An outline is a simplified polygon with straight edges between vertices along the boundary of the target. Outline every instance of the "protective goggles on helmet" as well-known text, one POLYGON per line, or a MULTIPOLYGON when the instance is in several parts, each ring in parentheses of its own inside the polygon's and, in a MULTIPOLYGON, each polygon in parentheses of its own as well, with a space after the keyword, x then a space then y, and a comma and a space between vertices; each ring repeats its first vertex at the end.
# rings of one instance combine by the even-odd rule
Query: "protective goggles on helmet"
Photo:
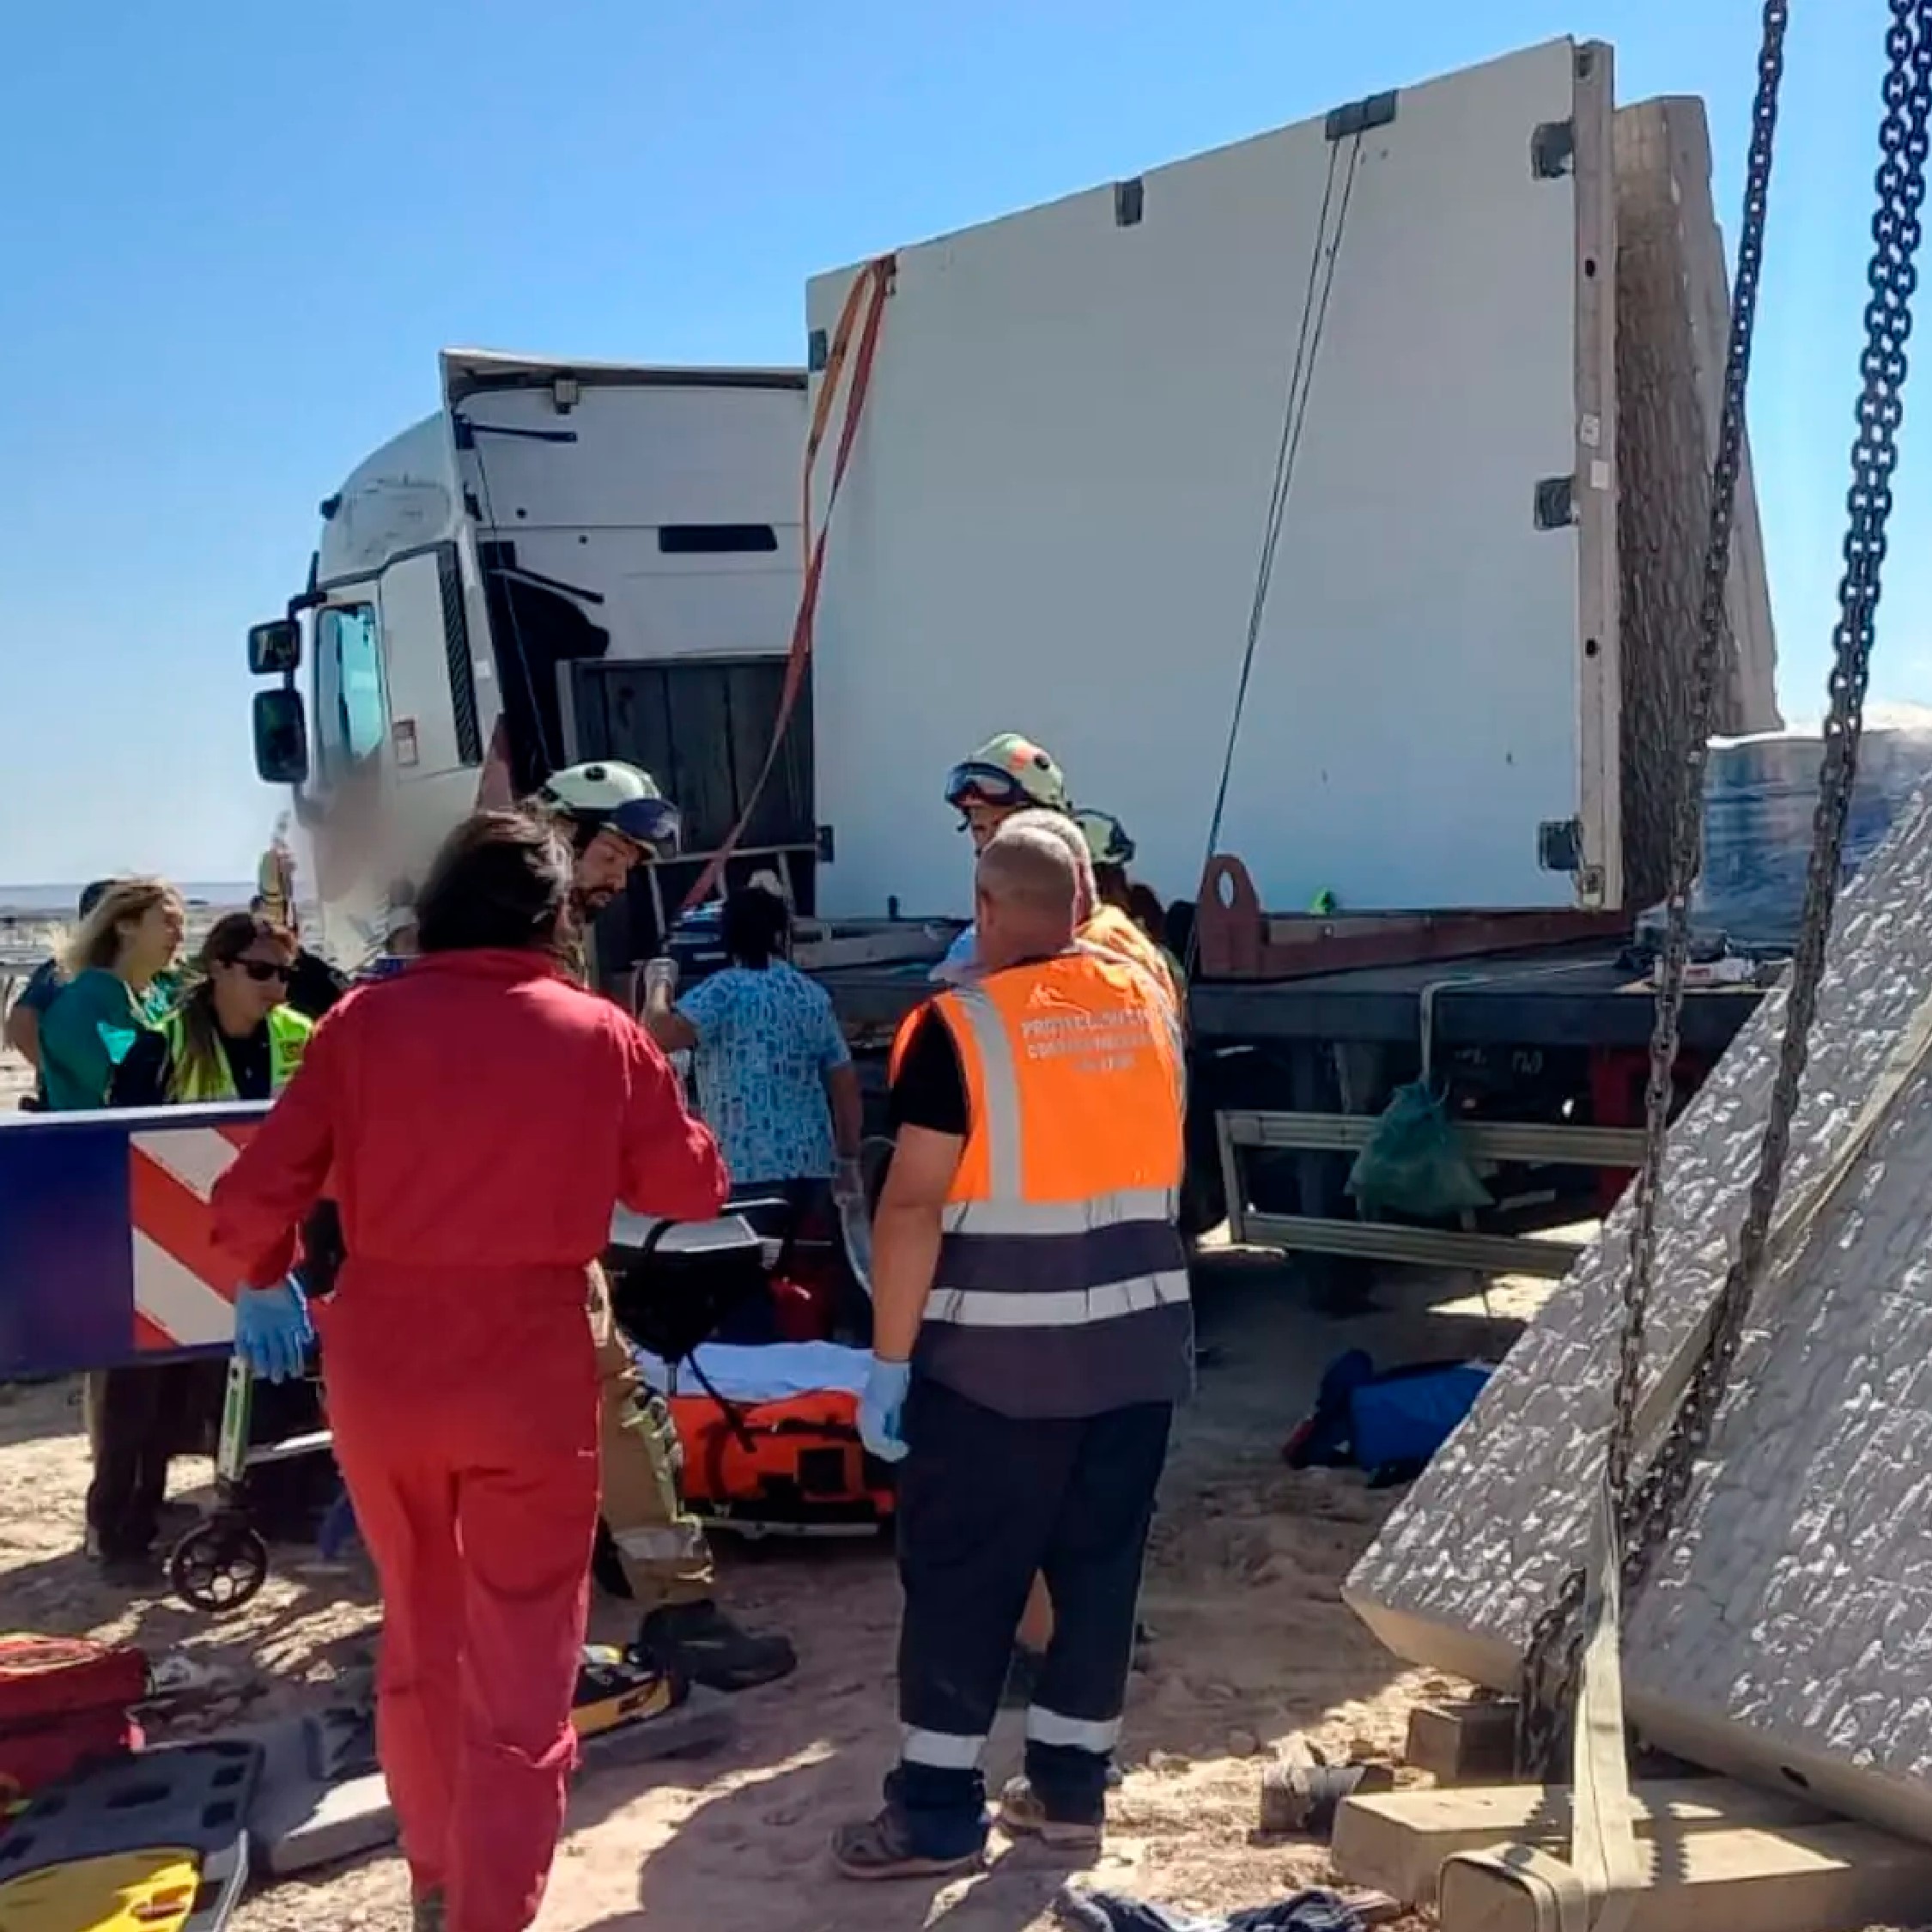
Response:
POLYGON ((1090 810, 1075 814, 1075 820, 1095 864, 1125 867, 1132 863, 1136 854, 1136 845, 1118 818, 1109 813, 1090 810))
POLYGON ((611 809, 603 819, 601 829, 611 829, 659 859, 674 858, 681 848, 681 816, 675 804, 661 798, 627 799, 611 809))
POLYGON ((969 804, 977 803, 999 808, 1023 806, 1031 802, 1030 795, 1016 775, 996 765, 969 761, 953 768, 947 776, 945 795, 946 804, 962 811, 969 804))

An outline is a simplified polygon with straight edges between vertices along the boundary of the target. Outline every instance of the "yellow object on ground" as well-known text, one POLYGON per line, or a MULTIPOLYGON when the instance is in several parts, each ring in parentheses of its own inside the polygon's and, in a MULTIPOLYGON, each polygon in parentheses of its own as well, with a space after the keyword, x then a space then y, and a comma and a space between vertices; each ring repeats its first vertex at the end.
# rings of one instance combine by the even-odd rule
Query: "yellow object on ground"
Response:
POLYGON ((0 1932, 179 1932, 190 1923, 200 1884, 200 1862, 191 1850, 172 1848, 140 1850, 46 1867, 0 1884, 0 1932))
MULTIPOLYGON (((678 1686, 668 1674, 632 1664, 613 1646, 586 1646, 570 1721, 580 1740, 591 1738, 620 1725, 659 1716, 679 1702, 678 1686)), ((0 1921, 0 1932, 6 1932, 3 1921, 0 1921)))

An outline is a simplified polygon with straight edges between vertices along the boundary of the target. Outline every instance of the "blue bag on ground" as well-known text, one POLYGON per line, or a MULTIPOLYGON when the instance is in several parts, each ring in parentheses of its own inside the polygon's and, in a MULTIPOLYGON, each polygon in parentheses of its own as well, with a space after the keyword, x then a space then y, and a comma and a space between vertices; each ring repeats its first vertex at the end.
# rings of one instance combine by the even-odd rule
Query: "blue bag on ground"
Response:
POLYGON ((1447 1112, 1443 1096, 1425 1079, 1397 1088, 1351 1169, 1346 1188, 1364 1218, 1392 1212, 1425 1219, 1443 1218, 1491 1204, 1490 1194, 1468 1162, 1447 1112))
POLYGON ((1486 1364, 1463 1362, 1420 1364, 1378 1373, 1366 1352, 1353 1349, 1339 1357, 1324 1373, 1314 1410, 1291 1436, 1282 1453, 1291 1467, 1358 1466, 1379 1485, 1405 1480, 1419 1472, 1471 1408, 1492 1371, 1486 1364))
POLYGON ((1356 1389, 1352 1400, 1352 1443, 1356 1461, 1365 1469, 1376 1471, 1396 1466, 1425 1463, 1470 1411, 1492 1371, 1488 1365, 1474 1362, 1419 1366, 1382 1375, 1356 1389))

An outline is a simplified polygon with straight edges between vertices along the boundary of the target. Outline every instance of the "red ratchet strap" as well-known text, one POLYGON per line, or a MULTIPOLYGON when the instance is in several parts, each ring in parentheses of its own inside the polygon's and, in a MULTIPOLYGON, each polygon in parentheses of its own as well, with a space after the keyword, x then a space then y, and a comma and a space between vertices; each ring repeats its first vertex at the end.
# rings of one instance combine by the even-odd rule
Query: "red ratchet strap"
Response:
POLYGON ((890 254, 875 258, 858 272, 844 301, 829 350, 805 450, 803 480, 803 530, 808 552, 780 704, 767 756, 736 823, 683 902, 681 911, 690 911, 710 896, 743 836, 775 764, 808 672, 831 516, 860 427, 869 388, 887 298, 890 294, 896 258, 890 254), (812 480, 856 331, 858 341, 822 522, 813 534, 812 480))

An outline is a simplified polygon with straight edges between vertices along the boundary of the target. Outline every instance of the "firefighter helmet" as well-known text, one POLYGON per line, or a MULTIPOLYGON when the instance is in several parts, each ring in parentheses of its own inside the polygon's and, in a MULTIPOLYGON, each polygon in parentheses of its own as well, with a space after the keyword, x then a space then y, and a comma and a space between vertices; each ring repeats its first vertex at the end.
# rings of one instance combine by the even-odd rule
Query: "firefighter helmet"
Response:
POLYGON ((956 809, 975 800, 994 806, 1035 806, 1066 813, 1071 806, 1062 771, 1051 755, 1021 733, 999 733, 948 774, 945 796, 956 809))
POLYGON ((554 816, 568 820, 576 829, 580 847, 600 831, 611 830, 659 860, 674 856, 679 850, 681 826, 677 807, 663 796, 653 778, 639 768, 617 761, 605 760, 578 764, 553 774, 536 793, 536 804, 554 816))

